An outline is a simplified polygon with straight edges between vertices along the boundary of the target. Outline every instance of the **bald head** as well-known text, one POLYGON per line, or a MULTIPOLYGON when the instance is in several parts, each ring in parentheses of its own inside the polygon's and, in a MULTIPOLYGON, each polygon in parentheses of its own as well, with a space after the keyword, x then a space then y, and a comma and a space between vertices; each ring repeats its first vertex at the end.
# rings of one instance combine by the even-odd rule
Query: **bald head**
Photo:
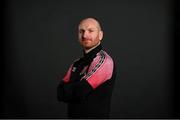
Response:
POLYGON ((95 24, 98 30, 101 31, 101 27, 99 22, 94 18, 86 18, 82 20, 81 19, 79 26, 86 22, 89 22, 95 24))

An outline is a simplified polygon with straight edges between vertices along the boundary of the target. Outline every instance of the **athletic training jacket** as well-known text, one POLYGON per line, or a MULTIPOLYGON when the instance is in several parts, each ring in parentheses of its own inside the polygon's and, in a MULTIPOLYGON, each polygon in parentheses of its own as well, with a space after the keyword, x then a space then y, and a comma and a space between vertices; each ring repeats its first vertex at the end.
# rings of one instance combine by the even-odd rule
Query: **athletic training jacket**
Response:
POLYGON ((110 110, 111 96, 115 79, 116 74, 115 65, 112 59, 102 48, 101 44, 87 54, 84 53, 84 57, 81 58, 77 60, 72 64, 64 77, 60 82, 57 90, 58 100, 61 101, 68 103, 68 117, 71 118, 108 118, 110 110))

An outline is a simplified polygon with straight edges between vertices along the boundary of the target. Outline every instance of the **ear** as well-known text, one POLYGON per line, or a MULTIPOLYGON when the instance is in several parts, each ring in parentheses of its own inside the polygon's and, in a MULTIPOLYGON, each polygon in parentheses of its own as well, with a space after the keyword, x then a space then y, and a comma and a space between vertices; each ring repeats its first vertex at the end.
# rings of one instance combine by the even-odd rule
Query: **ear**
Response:
POLYGON ((103 31, 100 31, 99 34, 99 40, 102 40, 103 38, 103 31))

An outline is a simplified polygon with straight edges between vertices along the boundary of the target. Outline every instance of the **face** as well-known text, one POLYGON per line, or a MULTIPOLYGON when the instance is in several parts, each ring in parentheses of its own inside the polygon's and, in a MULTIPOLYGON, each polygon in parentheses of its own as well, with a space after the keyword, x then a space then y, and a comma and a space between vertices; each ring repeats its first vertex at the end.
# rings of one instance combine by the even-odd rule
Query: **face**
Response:
POLYGON ((79 41, 83 48, 87 50, 90 49, 95 46, 102 40, 103 36, 103 32, 101 31, 99 26, 98 25, 97 21, 96 21, 93 19, 85 19, 87 20, 83 20, 80 24, 79 26, 79 30, 78 34, 79 36, 79 41))

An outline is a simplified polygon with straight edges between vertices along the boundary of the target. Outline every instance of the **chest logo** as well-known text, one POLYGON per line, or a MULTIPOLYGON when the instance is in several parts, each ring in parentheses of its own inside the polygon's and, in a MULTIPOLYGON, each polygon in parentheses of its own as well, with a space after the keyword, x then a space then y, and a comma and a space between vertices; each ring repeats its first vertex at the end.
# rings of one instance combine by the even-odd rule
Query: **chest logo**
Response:
POLYGON ((75 72, 76 71, 76 67, 73 67, 72 70, 72 72, 75 72))

